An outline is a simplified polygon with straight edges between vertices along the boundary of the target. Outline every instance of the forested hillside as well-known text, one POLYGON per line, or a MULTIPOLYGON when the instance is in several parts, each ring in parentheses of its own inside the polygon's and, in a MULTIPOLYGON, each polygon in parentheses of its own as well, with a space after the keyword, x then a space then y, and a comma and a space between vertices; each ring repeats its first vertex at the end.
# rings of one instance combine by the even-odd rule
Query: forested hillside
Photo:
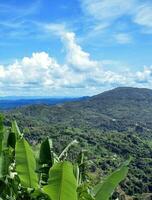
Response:
POLYGON ((109 198, 113 198, 113 194, 118 196, 116 190, 120 183, 126 178, 131 160, 131 157, 120 165, 117 169, 104 179, 100 175, 98 184, 94 183, 97 181, 96 176, 94 182, 89 175, 89 162, 86 158, 83 148, 80 153, 77 150, 77 158, 71 162, 68 158, 68 154, 71 148, 79 142, 76 140, 71 141, 59 154, 54 151, 53 142, 50 138, 45 138, 37 150, 33 150, 34 146, 32 147, 25 138, 23 132, 21 132, 15 120, 11 121, 11 127, 4 125, 4 119, 3 115, 0 115, 0 186, 0 199, 3 200, 7 199, 14 200, 68 200, 66 199, 75 200, 108 200, 109 198))
POLYGON ((52 107, 45 105, 33 105, 26 107, 20 108, 8 113, 18 117, 23 116, 27 120, 31 119, 31 122, 36 119, 37 121, 52 124, 57 123, 69 125, 73 127, 81 127, 81 126, 98 128, 102 130, 116 130, 120 131, 127 130, 130 128, 136 128, 137 125, 142 127, 147 130, 152 129, 152 90, 147 89, 127 88, 116 88, 116 89, 106 92, 100 94, 95 96, 86 98, 80 101, 61 104, 52 107))
MULTIPOLYGON (((68 144, 71 139, 76 139, 80 142, 76 148, 77 152, 82 148, 87 150, 87 156, 95 163, 90 166, 90 175, 98 177, 98 173, 103 176, 109 173, 130 155, 133 157, 128 177, 124 183, 122 183, 121 188, 127 194, 135 199, 146 199, 145 194, 151 197, 152 189, 152 145, 152 90, 147 89, 129 88, 116 88, 116 89, 106 92, 100 94, 80 101, 61 104, 55 106, 39 105, 34 105, 13 110, 4 113, 6 117, 5 124, 9 125, 11 119, 15 118, 28 139, 32 144, 37 145, 44 138, 48 136, 54 140, 55 144, 55 148, 57 152, 61 151, 64 145, 68 144)), ((70 160, 75 158, 75 148, 70 155, 70 160)))

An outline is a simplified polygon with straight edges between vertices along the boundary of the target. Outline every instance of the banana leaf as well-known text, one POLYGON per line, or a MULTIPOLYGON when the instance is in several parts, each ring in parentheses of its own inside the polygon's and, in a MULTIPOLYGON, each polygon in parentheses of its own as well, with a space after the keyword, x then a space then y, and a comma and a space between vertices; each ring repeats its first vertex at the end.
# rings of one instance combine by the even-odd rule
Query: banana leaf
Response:
POLYGON ((130 158, 129 160, 128 160, 118 169, 114 172, 107 178, 106 179, 106 180, 96 185, 94 189, 95 199, 96 200, 109 200, 109 199, 113 193, 115 189, 121 181, 123 181, 127 175, 128 171, 128 166, 131 160, 130 158))
POLYGON ((50 169, 49 176, 49 180, 48 185, 43 187, 43 191, 49 196, 51 200, 77 200, 77 194, 76 189, 77 191, 77 183, 75 177, 73 173, 73 167, 71 163, 66 161, 58 163, 57 163, 50 169))
POLYGON ((30 146, 26 140, 22 138, 16 142, 15 152, 16 166, 16 170, 20 179, 21 183, 23 187, 32 188, 38 188, 38 178, 36 172, 35 173, 36 167, 36 161, 32 150, 30 146))

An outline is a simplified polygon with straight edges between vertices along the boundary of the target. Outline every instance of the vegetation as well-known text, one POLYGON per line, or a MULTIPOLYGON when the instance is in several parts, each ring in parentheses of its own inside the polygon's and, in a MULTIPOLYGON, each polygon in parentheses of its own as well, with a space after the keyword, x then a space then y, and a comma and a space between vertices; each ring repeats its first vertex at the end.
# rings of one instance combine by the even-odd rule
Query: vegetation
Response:
POLYGON ((85 160, 84 153, 85 152, 81 151, 77 158, 75 164, 67 160, 67 154, 71 146, 78 142, 75 140, 67 145, 67 146, 62 152, 59 156, 53 151, 52 141, 48 138, 43 141, 41 145, 39 155, 36 160, 32 148, 24 137, 23 133, 21 133, 15 121, 13 121, 11 127, 7 127, 3 125, 3 118, 4 117, 0 116, 0 195, 1 199, 20 200, 24 199, 29 200, 39 199, 48 200, 48 199, 55 200, 68 200, 66 199, 75 200, 108 200, 111 196, 115 189, 118 185, 126 176, 128 172, 128 166, 130 162, 130 159, 125 162, 115 171, 105 179, 94 185, 88 176, 86 169, 88 166, 88 161, 85 160))
POLYGON ((8 112, 9 115, 12 115, 19 119, 23 119, 22 121, 26 120, 28 123, 28 125, 34 126, 37 121, 37 125, 41 127, 48 125, 53 126, 56 124, 64 125, 76 128, 83 128, 81 127, 89 128, 93 128, 107 131, 116 130, 120 132, 129 130, 136 131, 141 133, 145 131, 152 137, 152 114, 152 91, 147 89, 125 88, 118 88, 111 91, 105 92, 95 96, 88 98, 82 99, 81 101, 59 104, 55 106, 39 105, 34 105, 27 107, 22 107, 8 112))
POLYGON ((23 107, 5 112, 4 113, 6 117, 5 122, 5 126, 11 126, 12 119, 16 119, 27 140, 36 148, 33 149, 37 152, 40 147, 40 143, 45 140, 46 137, 53 139, 55 153, 60 154, 62 147, 69 144, 72 139, 77 140, 79 143, 70 150, 68 154, 68 159, 73 162, 77 159, 77 154, 81 153, 81 149, 85 149, 88 151, 85 154, 91 162, 87 170, 95 185, 99 181, 99 177, 104 177, 109 174, 123 162, 130 154, 133 158, 127 178, 121 185, 121 191, 135 199, 146 200, 152 196, 152 145, 152 109, 152 94, 151 90, 146 89, 128 88, 117 88, 117 89, 109 91, 81 101, 62 104, 56 106, 38 105, 23 107))

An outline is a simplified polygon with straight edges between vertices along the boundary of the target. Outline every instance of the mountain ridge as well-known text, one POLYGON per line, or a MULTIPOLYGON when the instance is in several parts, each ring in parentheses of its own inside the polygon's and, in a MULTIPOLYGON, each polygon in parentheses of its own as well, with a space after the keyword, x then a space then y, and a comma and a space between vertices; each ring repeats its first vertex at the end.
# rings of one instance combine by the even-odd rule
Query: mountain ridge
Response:
POLYGON ((148 129, 152 129, 152 90, 143 88, 120 87, 109 91, 104 92, 100 94, 82 99, 79 101, 70 102, 66 102, 51 106, 47 105, 35 105, 27 106, 15 109, 10 111, 10 113, 16 112, 17 113, 21 113, 29 117, 33 117, 39 115, 39 119, 43 121, 43 117, 48 118, 48 123, 59 123, 57 122, 69 124, 75 127, 82 125, 103 129, 106 129, 122 131, 127 129, 130 127, 135 129, 136 124, 141 124, 148 129))
POLYGON ((142 198, 140 194, 149 193, 151 198, 152 192, 151 184, 152 176, 152 170, 151 166, 152 160, 151 156, 152 152, 152 90, 133 88, 118 88, 113 90, 78 101, 62 103, 60 104, 51 106, 47 105, 32 105, 19 108, 4 112, 5 118, 5 125, 10 124, 12 119, 16 119, 21 129, 24 133, 27 139, 34 145, 40 141, 47 137, 53 139, 54 145, 57 152, 61 152, 63 146, 67 144, 72 140, 75 139, 79 141, 78 146, 73 149, 72 156, 82 148, 87 150, 89 159, 91 159, 94 164, 92 167, 93 172, 98 175, 99 171, 103 175, 108 173, 117 166, 130 155, 133 157, 133 161, 130 166, 130 170, 126 182, 120 186, 128 195, 133 196, 138 200, 147 200, 146 198, 142 198))

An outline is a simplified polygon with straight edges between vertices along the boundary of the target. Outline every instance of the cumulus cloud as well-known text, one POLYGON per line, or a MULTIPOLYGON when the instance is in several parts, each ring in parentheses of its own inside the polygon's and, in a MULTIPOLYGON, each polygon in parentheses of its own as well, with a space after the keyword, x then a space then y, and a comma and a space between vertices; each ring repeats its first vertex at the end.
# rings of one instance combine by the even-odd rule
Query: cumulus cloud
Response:
POLYGON ((14 63, 7 66, 1 66, 0 71, 1 72, 0 74, 1 82, 7 82, 8 86, 10 84, 14 84, 19 83, 20 86, 27 84, 37 83, 41 84, 41 83, 45 84, 45 81, 49 75, 50 71, 53 70, 53 71, 59 69, 59 66, 53 58, 49 57, 47 53, 43 52, 39 53, 33 53, 32 57, 31 58, 27 57, 25 57, 20 61, 16 60, 14 63))
POLYGON ((71 66, 74 70, 82 72, 85 72, 91 70, 91 72, 93 68, 97 68, 99 67, 99 63, 98 62, 91 59, 89 53, 82 50, 81 46, 77 44, 76 37, 74 32, 70 32, 66 30, 65 26, 59 24, 53 25, 55 24, 51 24, 46 26, 46 29, 50 31, 51 31, 55 32, 53 33, 60 36, 66 50, 66 63, 71 66))
MULTIPOLYGON (((39 52, 33 53, 31 57, 25 57, 21 60, 17 60, 13 63, 6 66, 0 64, 0 85, 1 95, 25 94, 26 95, 44 95, 50 96, 56 94, 62 96, 67 95, 71 95, 75 96, 79 94, 75 92, 82 92, 80 93, 87 96, 90 92, 95 93, 100 92, 103 88, 110 88, 114 86, 122 85, 139 86, 148 86, 152 85, 152 67, 145 67, 143 71, 140 71, 133 73, 124 69, 120 72, 115 72, 107 69, 109 62, 93 60, 88 52, 84 51, 80 45, 77 42, 75 33, 66 30, 65 26, 57 25, 47 25, 46 27, 47 31, 52 31, 59 37, 63 43, 66 50, 66 54, 65 63, 61 64, 54 58, 45 52, 39 52)), ((110 64, 111 66, 112 62, 111 60, 110 64)))
POLYGON ((67 62, 68 64, 73 66, 76 70, 83 71, 87 71, 91 70, 92 72, 92 69, 98 67, 98 62, 91 60, 90 55, 90 54, 82 50, 82 49, 78 44, 77 46, 75 35, 73 32, 68 32, 64 34, 63 33, 62 39, 64 42, 65 46, 67 50, 67 62))

